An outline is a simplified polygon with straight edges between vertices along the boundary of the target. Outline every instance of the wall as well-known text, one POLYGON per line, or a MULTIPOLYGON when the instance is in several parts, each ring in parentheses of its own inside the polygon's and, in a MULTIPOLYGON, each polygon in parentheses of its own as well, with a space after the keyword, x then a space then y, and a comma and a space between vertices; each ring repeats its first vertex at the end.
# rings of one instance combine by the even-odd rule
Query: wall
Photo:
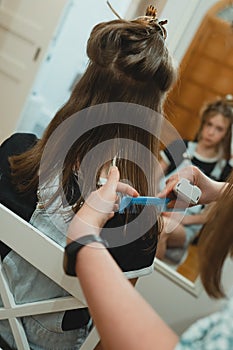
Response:
MULTIPOLYGON (((105 0, 99 0, 98 6, 98 10, 94 10, 94 0, 88 0, 83 1, 77 0, 69 0, 65 9, 57 30, 53 37, 47 54, 33 85, 31 93, 28 98, 25 105, 20 118, 17 129, 20 131, 31 131, 40 136, 45 128, 56 112, 69 98, 73 84, 81 76, 84 71, 88 61, 86 53, 86 44, 92 28, 97 23, 110 20, 117 18, 107 5, 105 0)), ((118 1, 114 0, 110 3, 120 16, 124 17, 132 0, 118 1)))
MULTIPOLYGON (((157 271, 154 271, 152 275, 143 277, 138 281, 137 286, 138 290, 159 314, 170 326, 175 331, 180 335, 187 328, 196 320, 213 312, 222 306, 223 300, 217 301, 208 297, 203 289, 201 293, 198 297, 192 295, 157 271)), ((223 285, 228 294, 229 294, 233 284, 233 276, 232 274, 233 264, 232 260, 228 259, 224 267, 223 276, 223 285)))
POLYGON ((161 19, 167 19, 168 23, 166 26, 168 31, 167 44, 178 65, 182 59, 203 17, 206 12, 211 6, 217 2, 217 0, 190 0, 187 7, 187 0, 179 0, 178 4, 175 5, 173 0, 168 0, 160 16, 161 19))

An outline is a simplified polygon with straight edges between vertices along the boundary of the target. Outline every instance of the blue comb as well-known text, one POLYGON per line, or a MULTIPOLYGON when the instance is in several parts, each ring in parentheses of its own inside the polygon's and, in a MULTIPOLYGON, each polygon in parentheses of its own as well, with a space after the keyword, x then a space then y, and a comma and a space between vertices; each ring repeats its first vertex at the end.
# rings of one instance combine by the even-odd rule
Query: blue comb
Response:
POLYGON ((166 198, 151 197, 145 196, 132 197, 128 196, 123 196, 125 197, 122 197, 119 207, 119 213, 122 214, 126 208, 127 208, 133 205, 153 206, 155 206, 157 207, 159 211, 168 211, 172 209, 167 208, 167 205, 170 201, 170 199, 166 198))

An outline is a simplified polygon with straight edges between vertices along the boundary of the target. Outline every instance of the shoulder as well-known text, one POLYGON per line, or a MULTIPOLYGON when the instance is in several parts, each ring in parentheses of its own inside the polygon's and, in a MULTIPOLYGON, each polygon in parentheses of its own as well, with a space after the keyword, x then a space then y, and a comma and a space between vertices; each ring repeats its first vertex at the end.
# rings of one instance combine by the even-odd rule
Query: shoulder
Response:
POLYGON ((224 344, 224 349, 229 349, 229 350, 233 348, 233 324, 232 320, 233 302, 232 297, 226 304, 222 310, 204 318, 196 322, 181 336, 179 344, 176 346, 175 350, 180 350, 187 349, 194 350, 202 348, 203 349, 223 349, 222 344, 224 344))
POLYGON ((160 152, 160 154, 162 158, 166 163, 166 164, 170 166, 170 167, 167 172, 168 173, 169 173, 177 166, 182 162, 183 158, 183 154, 187 151, 188 141, 180 139, 177 139, 169 144, 165 149, 160 152))
POLYGON ((175 155, 182 154, 186 151, 188 143, 188 141, 180 139, 179 139, 172 142, 168 145, 166 147, 164 150, 164 153, 168 155, 175 155))
POLYGON ((233 169, 231 162, 230 163, 228 162, 224 168, 221 175, 220 180, 221 181, 227 181, 227 180, 233 169))
POLYGON ((33 145, 38 141, 37 136, 31 133, 15 133, 12 135, 4 141, 3 142, 0 147, 2 149, 16 150, 18 150, 17 153, 21 151, 19 150, 25 150, 29 147, 33 145))
POLYGON ((34 146, 38 139, 37 139, 36 135, 28 133, 15 133, 3 142, 0 147, 0 166, 1 172, 9 173, 10 171, 8 158, 14 155, 18 155, 23 153, 29 149, 30 148, 34 146))
POLYGON ((0 147, 0 151, 3 156, 4 152, 8 156, 12 155, 19 154, 25 151, 36 143, 38 139, 37 139, 36 135, 35 135, 31 133, 15 133, 12 135, 3 142, 0 147))

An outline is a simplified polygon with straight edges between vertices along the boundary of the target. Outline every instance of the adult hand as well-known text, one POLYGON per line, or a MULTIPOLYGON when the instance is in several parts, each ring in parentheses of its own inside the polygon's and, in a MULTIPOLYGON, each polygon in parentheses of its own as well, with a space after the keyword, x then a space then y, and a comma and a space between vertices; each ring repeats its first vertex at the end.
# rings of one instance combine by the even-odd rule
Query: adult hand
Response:
POLYGON ((166 186, 163 191, 161 191, 157 196, 162 198, 167 197, 172 199, 168 206, 170 207, 174 207, 174 203, 178 209, 178 207, 184 208, 187 207, 187 202, 180 201, 176 201, 176 199, 173 190, 176 185, 181 178, 185 178, 188 180, 194 185, 198 186, 202 192, 200 199, 198 204, 207 204, 216 200, 226 184, 222 182, 218 182, 213 180, 208 177, 195 166, 189 166, 182 169, 178 172, 170 177, 166 182, 166 186))
POLYGON ((109 172, 108 179, 106 183, 101 187, 97 190, 92 192, 87 199, 82 207, 77 213, 72 220, 69 227, 68 232, 68 238, 67 240, 68 244, 71 240, 75 240, 82 236, 89 234, 99 234, 102 228, 108 220, 114 216, 114 211, 117 211, 118 207, 118 200, 117 191, 122 193, 136 198, 139 194, 134 188, 127 184, 119 182, 119 172, 117 167, 112 167, 109 172))

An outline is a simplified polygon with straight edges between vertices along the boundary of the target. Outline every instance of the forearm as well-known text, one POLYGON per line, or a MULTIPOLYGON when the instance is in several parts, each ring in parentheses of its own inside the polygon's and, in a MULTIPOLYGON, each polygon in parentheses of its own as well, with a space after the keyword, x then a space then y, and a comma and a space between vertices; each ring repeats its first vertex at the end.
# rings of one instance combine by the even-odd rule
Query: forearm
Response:
POLYGON ((224 189, 226 185, 226 183, 224 182, 220 182, 213 180, 208 177, 203 173, 196 167, 191 167, 193 168, 194 178, 194 184, 201 188, 202 192, 207 192, 202 195, 202 203, 206 204, 209 203, 213 202, 217 200, 224 189))
POLYGON ((202 224, 206 223, 207 219, 207 216, 203 214, 196 214, 192 215, 187 215, 183 218, 182 223, 183 225, 188 226, 186 225, 202 224))
POLYGON ((118 350, 121 349, 134 350, 149 349, 154 350, 154 348, 163 350, 174 349, 175 345, 178 341, 178 338, 172 330, 156 315, 154 311, 143 299, 124 277, 121 271, 106 249, 103 249, 99 244, 100 249, 89 247, 85 247, 79 252, 76 266, 76 270, 95 324, 99 332, 104 349, 118 350))
MULTIPOLYGON (((99 243, 91 243, 91 246, 84 246, 78 252, 76 260, 75 270, 81 284, 92 316, 101 338, 101 342, 105 350, 118 350, 122 349, 133 350, 154 350, 154 348, 164 350, 172 350, 179 339, 171 329, 158 317, 154 311, 143 299, 124 276, 122 272, 107 250, 99 243)), ((117 168, 112 167, 109 173, 109 177, 106 184, 101 187, 98 191, 94 191, 88 198, 83 206, 73 218, 68 230, 68 237, 67 242, 77 240, 86 234, 98 234, 101 227, 103 227, 107 220, 113 216, 113 209, 117 208, 116 203, 118 191, 133 196, 138 196, 138 192, 128 185, 119 182, 119 173, 117 168)))
MULTIPOLYGON (((218 182, 213 180, 208 177, 203 173, 195 166, 189 166, 182 169, 177 173, 173 175, 168 179, 166 183, 166 187, 157 195, 162 198, 167 196, 169 197, 172 193, 174 198, 174 193, 173 191, 178 182, 181 178, 185 178, 191 182, 192 184, 197 186, 201 189, 202 193, 201 197, 198 204, 208 204, 217 200, 223 191, 227 183, 222 182, 218 182)), ((176 200, 172 199, 168 206, 173 206, 175 201, 176 200)), ((183 205, 180 202, 179 205, 183 205)))

